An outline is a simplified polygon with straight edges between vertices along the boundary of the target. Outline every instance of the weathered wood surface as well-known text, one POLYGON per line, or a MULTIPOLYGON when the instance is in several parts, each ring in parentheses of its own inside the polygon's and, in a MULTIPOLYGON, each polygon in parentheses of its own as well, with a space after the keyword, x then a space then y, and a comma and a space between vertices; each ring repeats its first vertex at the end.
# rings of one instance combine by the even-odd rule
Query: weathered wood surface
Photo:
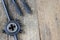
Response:
MULTIPOLYGON (((18 34, 19 40, 60 40, 60 0, 27 0, 33 11, 33 14, 31 15, 27 14, 22 6, 21 2, 18 0, 17 0, 20 5, 22 8, 25 15, 24 17, 19 16, 15 10, 15 6, 14 8, 13 4, 10 4, 10 0, 8 0, 10 7, 9 7, 14 17, 15 18, 19 18, 17 19, 21 20, 24 25, 23 30, 24 28, 24 33, 20 34, 18 34)), ((5 34, 2 33, 2 29, 3 29, 6 22, 6 17, 5 12, 2 5, 1 0, 0 1, 0 40, 14 40, 14 38, 5 34)))
POLYGON ((37 1, 37 5, 38 15, 39 24, 40 32, 41 40, 60 40, 60 0, 37 0, 39 1, 35 0, 37 1))
MULTIPOLYGON (((9 4, 9 7, 11 11, 11 13, 14 17, 15 18, 19 18, 17 19, 21 20, 24 25, 23 30, 24 28, 24 33, 20 34, 18 34, 18 36, 19 40, 39 40, 39 33, 38 26, 37 17, 36 13, 37 15, 36 6, 35 8, 36 4, 35 6, 36 2, 35 0, 26 0, 30 3, 29 4, 31 7, 33 11, 33 14, 31 15, 27 13, 23 10, 23 11, 25 15, 24 17, 19 16, 16 11, 15 8, 12 3, 10 5, 10 0, 7 0, 9 4)), ((2 33, 2 29, 3 29, 5 24, 7 21, 6 22, 6 17, 5 13, 1 0, 0 1, 0 40, 13 40, 15 39, 11 36, 9 36, 7 35, 2 33)), ((16 1, 21 2, 19 0, 16 1)), ((22 7, 22 5, 20 6, 22 7)), ((20 4, 21 4, 21 3, 20 2, 20 4)), ((22 8, 22 9, 23 9, 24 8, 22 8)))

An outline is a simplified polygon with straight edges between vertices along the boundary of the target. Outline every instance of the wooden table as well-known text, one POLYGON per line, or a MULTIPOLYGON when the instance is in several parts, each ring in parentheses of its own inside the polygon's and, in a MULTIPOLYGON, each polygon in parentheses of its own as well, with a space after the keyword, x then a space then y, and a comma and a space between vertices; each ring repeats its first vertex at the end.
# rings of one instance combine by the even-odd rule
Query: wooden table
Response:
MULTIPOLYGON (((17 0, 22 8, 23 11, 25 16, 23 17, 19 16, 16 11, 14 6, 12 6, 14 5, 10 3, 10 0, 8 0, 10 7, 9 7, 11 11, 11 13, 14 17, 15 18, 19 18, 17 19, 21 20, 24 25, 23 29, 24 31, 24 33, 20 34, 18 34, 18 36, 19 40, 60 40, 60 0, 27 0, 33 12, 33 14, 31 15, 25 12, 24 8, 23 8, 21 3, 20 0, 17 0)), ((0 40, 13 40, 15 39, 11 36, 5 35, 7 34, 2 33, 2 29, 3 29, 7 21, 6 20, 7 16, 6 18, 5 12, 3 8, 3 6, 1 0, 0 1, 0 40)))

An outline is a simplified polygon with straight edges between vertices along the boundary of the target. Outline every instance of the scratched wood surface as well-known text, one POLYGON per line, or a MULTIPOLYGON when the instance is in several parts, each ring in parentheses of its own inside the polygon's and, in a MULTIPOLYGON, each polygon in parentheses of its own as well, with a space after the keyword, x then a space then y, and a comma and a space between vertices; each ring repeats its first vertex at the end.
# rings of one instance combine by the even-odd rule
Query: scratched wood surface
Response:
MULTIPOLYGON (((36 4, 35 6, 36 2, 35 0, 27 0, 27 1, 31 7, 31 8, 33 11, 32 15, 25 12, 24 8, 23 8, 21 3, 20 0, 17 0, 17 1, 21 7, 23 11, 24 15, 24 17, 19 16, 16 11, 14 6, 11 2, 11 0, 6 0, 6 2, 8 2, 11 15, 13 15, 13 17, 18 19, 21 20, 22 24, 23 22, 24 27, 22 28, 24 32, 22 34, 18 34, 18 39, 21 40, 39 40, 39 33, 38 26, 37 17, 36 13, 37 15, 36 6, 35 8, 36 4)), ((5 13, 1 0, 0 1, 0 40, 13 40, 15 39, 11 36, 5 35, 7 34, 2 33, 2 29, 3 29, 5 24, 7 23, 6 18, 7 18, 5 14, 5 13)))
POLYGON ((37 6, 38 14, 38 18, 39 22, 38 20, 39 24, 40 32, 40 36, 41 40, 60 40, 60 0, 37 0, 39 1, 35 0, 37 1, 37 6))

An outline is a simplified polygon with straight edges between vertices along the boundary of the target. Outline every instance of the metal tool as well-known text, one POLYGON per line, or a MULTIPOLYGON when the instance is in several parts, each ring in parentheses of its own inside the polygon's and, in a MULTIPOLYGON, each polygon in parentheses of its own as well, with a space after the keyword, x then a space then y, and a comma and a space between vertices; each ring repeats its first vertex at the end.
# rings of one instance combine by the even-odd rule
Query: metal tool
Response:
MULTIPOLYGON (((27 13, 31 13, 32 11, 28 4, 27 4, 26 0, 19 0, 21 1, 23 5, 25 10, 26 10, 27 13)), ((17 12, 21 13, 22 15, 21 10, 21 9, 16 1, 17 0, 12 0, 12 1, 16 8, 17 12), (20 9, 19 10, 19 8, 20 8, 20 9)))
POLYGON ((22 3, 26 11, 26 12, 31 13, 32 11, 30 7, 26 1, 27 0, 20 0, 22 3))
POLYGON ((4 29, 3 28, 4 33, 6 33, 8 35, 14 36, 14 39, 17 40, 18 40, 17 34, 20 32, 21 32, 21 23, 20 23, 16 20, 12 19, 11 15, 9 14, 9 10, 5 1, 6 0, 2 0, 3 6, 5 10, 7 18, 8 18, 8 21, 4 29))
POLYGON ((11 20, 11 16, 10 16, 8 8, 4 0, 2 0, 2 3, 4 7, 6 14, 8 20, 10 21, 11 20))
POLYGON ((15 7, 17 12, 18 12, 19 15, 23 16, 23 13, 20 7, 16 1, 17 0, 12 0, 12 4, 13 3, 15 7))

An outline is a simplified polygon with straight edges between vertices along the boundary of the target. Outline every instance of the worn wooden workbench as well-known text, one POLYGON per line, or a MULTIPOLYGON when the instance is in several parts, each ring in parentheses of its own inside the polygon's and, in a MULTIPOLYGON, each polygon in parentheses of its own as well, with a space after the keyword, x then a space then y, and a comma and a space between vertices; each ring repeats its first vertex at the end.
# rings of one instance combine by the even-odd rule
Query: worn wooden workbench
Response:
MULTIPOLYGON (((32 10, 33 10, 33 14, 32 15, 28 14, 23 10, 23 11, 25 15, 24 17, 19 16, 15 10, 15 7, 14 9, 13 4, 10 4, 10 0, 8 0, 10 7, 8 8, 10 8, 12 13, 10 14, 13 14, 14 18, 19 18, 17 19, 21 20, 24 25, 23 30, 24 28, 24 33, 20 34, 18 34, 19 40, 60 40, 60 0, 27 0, 29 4, 30 5, 32 10)), ((2 29, 3 29, 6 22, 7 22, 6 19, 5 11, 4 11, 1 0, 0 1, 0 40, 13 40, 15 39, 11 36, 5 35, 7 34, 2 33, 2 29)), ((21 4, 19 0, 18 1, 20 4, 22 8, 23 9, 24 9, 21 4)))

